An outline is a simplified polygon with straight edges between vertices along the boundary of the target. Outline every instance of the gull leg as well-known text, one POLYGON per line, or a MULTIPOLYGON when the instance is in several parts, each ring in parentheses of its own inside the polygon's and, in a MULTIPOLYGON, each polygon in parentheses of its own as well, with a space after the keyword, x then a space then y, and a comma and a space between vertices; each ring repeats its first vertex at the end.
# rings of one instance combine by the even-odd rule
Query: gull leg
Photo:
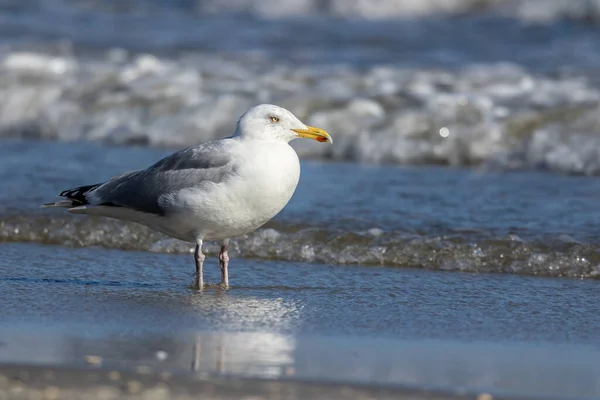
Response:
POLYGON ((200 238, 197 242, 194 255, 196 268, 195 284, 195 288, 199 290, 203 289, 204 285, 203 278, 203 263, 205 259, 205 255, 202 252, 202 246, 203 242, 200 238))
POLYGON ((228 253, 229 239, 223 240, 220 250, 219 258, 221 273, 221 285, 225 288, 229 288, 228 272, 228 268, 229 258, 228 253))

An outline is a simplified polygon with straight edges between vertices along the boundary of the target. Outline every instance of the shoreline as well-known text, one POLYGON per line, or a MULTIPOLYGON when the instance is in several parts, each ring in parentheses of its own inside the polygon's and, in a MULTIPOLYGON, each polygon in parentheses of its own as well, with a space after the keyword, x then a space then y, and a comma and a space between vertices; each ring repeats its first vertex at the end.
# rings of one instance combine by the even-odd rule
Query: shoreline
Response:
POLYGON ((448 392, 413 388, 349 383, 305 381, 299 380, 268 380, 264 379, 216 376, 205 374, 175 375, 165 372, 154 372, 147 370, 140 372, 88 367, 84 368, 55 366, 44 366, 13 364, 0 364, 0 398, 19 399, 71 399, 84 397, 88 399, 115 399, 119 398, 136 399, 188 399, 201 397, 205 399, 225 399, 238 398, 258 400, 263 399, 313 399, 317 398, 340 399, 357 399, 448 400, 470 399, 487 400, 502 398, 483 393, 448 392))

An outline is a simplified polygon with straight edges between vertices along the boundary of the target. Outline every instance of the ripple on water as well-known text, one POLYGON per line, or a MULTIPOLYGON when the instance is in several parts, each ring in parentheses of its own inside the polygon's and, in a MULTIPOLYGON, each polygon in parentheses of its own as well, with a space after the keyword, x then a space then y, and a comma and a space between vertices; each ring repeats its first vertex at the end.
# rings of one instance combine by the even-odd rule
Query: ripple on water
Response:
MULTIPOLYGON (((522 240, 515 235, 493 238, 458 236, 427 236, 394 232, 347 232, 333 229, 286 226, 285 230, 267 228, 231 241, 231 256, 277 260, 313 262, 337 265, 375 265, 469 272, 484 272, 584 278, 600 278, 600 245, 593 243, 580 243, 567 238, 541 241, 537 240, 522 240)), ((192 244, 169 238, 139 225, 94 218, 76 219, 68 217, 5 217, 0 224, 0 240, 10 242, 35 242, 73 246, 96 246, 132 250, 141 250, 164 253, 192 253, 192 244)), ((218 254, 219 246, 215 243, 206 243, 205 252, 210 255, 218 254)))

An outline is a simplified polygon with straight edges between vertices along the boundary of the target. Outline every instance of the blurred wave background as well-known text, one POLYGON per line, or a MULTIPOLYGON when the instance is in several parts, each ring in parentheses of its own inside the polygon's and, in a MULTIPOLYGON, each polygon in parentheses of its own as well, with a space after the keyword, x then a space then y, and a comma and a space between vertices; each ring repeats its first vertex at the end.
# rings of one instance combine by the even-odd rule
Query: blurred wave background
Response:
POLYGON ((336 138, 336 146, 313 146, 306 143, 294 144, 303 156, 368 163, 474 165, 495 169, 542 169, 574 174, 597 175, 600 171, 599 135, 600 1, 582 0, 278 0, 1 0, 0 5, 0 137, 180 147, 232 134, 235 118, 253 104, 269 101, 286 107, 311 124, 327 128, 336 138))

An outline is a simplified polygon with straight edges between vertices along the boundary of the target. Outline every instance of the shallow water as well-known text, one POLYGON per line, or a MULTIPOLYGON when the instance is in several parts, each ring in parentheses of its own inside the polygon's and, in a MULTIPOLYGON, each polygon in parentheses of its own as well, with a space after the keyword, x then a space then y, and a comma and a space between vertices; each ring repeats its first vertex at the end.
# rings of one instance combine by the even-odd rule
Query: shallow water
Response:
MULTIPOLYGON (((600 392, 596 378, 600 368, 600 323, 596 311, 597 281, 458 273, 445 273, 422 270, 335 266, 234 259, 231 266, 232 289, 224 293, 217 289, 196 293, 186 285, 191 282, 193 267, 191 255, 165 255, 92 248, 78 249, 30 244, 1 244, 0 291, 3 295, 0 310, 2 316, 0 361, 31 362, 55 365, 84 365, 86 355, 102 356, 104 366, 127 368, 143 365, 154 369, 184 372, 193 369, 202 372, 274 378, 288 377, 334 381, 373 382, 434 388, 459 388, 509 394, 531 394, 570 397, 598 396, 600 392), (159 351, 167 352, 167 360, 156 359, 159 351)), ((217 260, 209 259, 205 269, 210 283, 218 280, 217 260)))
MULTIPOLYGON (((256 233, 236 239, 232 247, 232 255, 255 258, 353 265, 362 264, 431 269, 597 278, 600 273, 597 238, 597 225, 600 215, 597 205, 600 194, 600 184, 596 178, 561 176, 543 173, 513 173, 503 174, 462 169, 391 167, 366 167, 354 164, 307 162, 303 163, 301 182, 291 202, 274 220, 256 233)), ((103 146, 95 144, 68 144, 41 142, 3 141, 0 147, 0 175, 4 189, 0 195, 0 238, 5 241, 23 241, 84 246, 89 245, 160 252, 190 252, 191 244, 170 239, 140 226, 102 218, 89 218, 70 215, 61 209, 39 209, 38 205, 54 200, 59 192, 70 187, 99 182, 127 170, 146 167, 164 155, 166 151, 141 148, 103 146)), ((211 255, 217 250, 215 243, 205 247, 211 255)))

